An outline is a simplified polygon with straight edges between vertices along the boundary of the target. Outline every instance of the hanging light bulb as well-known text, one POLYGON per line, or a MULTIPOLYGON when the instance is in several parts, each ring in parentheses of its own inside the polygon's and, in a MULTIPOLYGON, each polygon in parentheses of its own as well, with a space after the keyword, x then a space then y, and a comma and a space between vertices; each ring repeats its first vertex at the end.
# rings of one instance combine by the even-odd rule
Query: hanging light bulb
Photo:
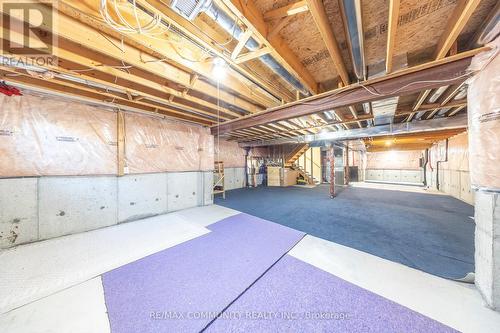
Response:
POLYGON ((212 73, 216 80, 219 81, 225 78, 227 70, 227 66, 225 61, 222 58, 218 57, 213 60, 213 64, 212 73))

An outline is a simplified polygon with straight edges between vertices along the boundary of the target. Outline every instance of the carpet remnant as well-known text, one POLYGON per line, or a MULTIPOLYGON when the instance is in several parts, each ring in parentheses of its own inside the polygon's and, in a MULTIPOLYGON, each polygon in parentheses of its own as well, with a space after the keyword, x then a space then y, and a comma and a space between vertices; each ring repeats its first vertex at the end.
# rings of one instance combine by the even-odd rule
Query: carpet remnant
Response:
POLYGON ((141 259, 106 273, 102 277, 108 314, 112 333, 146 332, 199 332, 296 244, 303 237, 304 233, 245 214, 237 214, 209 226, 211 232, 192 240, 141 259))
POLYGON ((333 201, 329 197, 329 186, 321 185, 311 189, 292 187, 264 187, 234 190, 227 193, 225 201, 216 197, 215 204, 230 208, 299 230, 311 235, 365 252, 439 276, 453 279, 462 278, 468 273, 474 271, 474 225, 468 217, 474 215, 474 207, 450 196, 389 190, 351 187, 347 188, 336 188, 338 195, 333 201))
POLYGON ((389 333, 393 332, 432 333, 458 332, 453 329, 423 315, 337 277, 287 254, 277 263, 259 280, 230 306, 204 332, 257 332, 261 333, 292 332, 351 332, 355 333, 372 332, 389 333))

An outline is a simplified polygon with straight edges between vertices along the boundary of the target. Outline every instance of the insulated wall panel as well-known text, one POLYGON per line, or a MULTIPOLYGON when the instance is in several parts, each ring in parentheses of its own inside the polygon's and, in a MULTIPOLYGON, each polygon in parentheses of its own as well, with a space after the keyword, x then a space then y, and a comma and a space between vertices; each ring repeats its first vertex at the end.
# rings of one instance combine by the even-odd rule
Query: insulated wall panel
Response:
POLYGON ((37 187, 38 178, 22 178, 18 179, 0 179, 0 248, 5 248, 37 240, 38 236, 37 187))
POLYGON ((208 170, 213 169, 213 138, 210 134, 209 129, 163 119, 134 114, 126 114, 125 120, 126 134, 126 162, 131 173, 143 173, 172 171, 173 172, 208 170))
POLYGON ((167 213, 167 173, 156 173, 154 174, 131 175, 118 178, 118 222, 124 222, 130 220, 134 220, 151 216, 167 213))
POLYGON ((215 154, 214 158, 215 160, 224 162, 224 168, 230 168, 245 167, 245 150, 239 147, 238 144, 239 143, 222 140, 219 141, 215 140, 214 148, 215 154))
POLYGON ((65 99, 28 94, 9 97, 0 94, 0 177, 38 176, 47 175, 90 175, 115 174, 117 169, 116 146, 116 113, 65 99))
POLYGON ((39 231, 40 239, 44 239, 81 232, 117 224, 117 177, 47 177, 39 179, 39 231))
POLYGON ((192 207, 196 207, 198 203, 197 195, 200 172, 176 172, 174 173, 168 173, 167 178, 167 190, 168 194, 167 196, 168 204, 167 202, 168 211, 175 211, 192 207))

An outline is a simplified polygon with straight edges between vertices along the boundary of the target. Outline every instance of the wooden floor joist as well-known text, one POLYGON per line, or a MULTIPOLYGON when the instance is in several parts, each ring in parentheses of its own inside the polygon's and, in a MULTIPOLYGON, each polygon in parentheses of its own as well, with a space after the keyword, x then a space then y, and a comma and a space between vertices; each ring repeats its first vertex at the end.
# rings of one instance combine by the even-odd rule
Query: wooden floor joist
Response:
MULTIPOLYGON (((69 26, 73 29, 61 29, 57 31, 62 37, 85 46, 99 52, 123 61, 136 67, 162 77, 166 80, 172 81, 185 87, 189 86, 191 74, 195 73, 202 77, 212 79, 212 63, 203 61, 193 61, 182 55, 172 43, 145 36, 137 36, 133 35, 119 36, 110 28, 101 23, 100 30, 95 29, 77 20, 85 15, 90 16, 91 13, 81 12, 88 9, 83 2, 69 2, 65 0, 59 4, 59 10, 64 11, 57 17, 61 25, 69 26), (142 46, 142 49, 137 49, 128 42, 142 46), (187 70, 179 70, 182 65, 187 70), (127 42, 122 43, 121 39, 127 42)), ((256 90, 249 84, 245 84, 232 76, 232 72, 228 72, 219 97, 225 102, 233 105, 249 112, 255 112, 261 109, 257 104, 260 98, 256 90)), ((191 89, 195 90, 202 94, 217 96, 217 87, 204 80, 198 80, 191 89)), ((275 102, 270 101, 265 106, 273 106, 275 102)), ((89 21, 92 17, 85 17, 89 21)), ((94 18, 92 22, 99 21, 94 18)))
POLYGON ((286 44, 279 35, 275 35, 268 40, 267 38, 269 27, 262 14, 253 1, 246 2, 238 0, 216 0, 216 2, 226 5, 248 28, 253 30, 255 35, 261 40, 266 42, 268 47, 272 50, 271 54, 284 66, 287 71, 296 77, 310 92, 314 94, 318 93, 318 84, 310 73, 286 44))
POLYGON ((188 121, 206 125, 211 125, 215 122, 207 120, 200 117, 188 115, 184 112, 166 109, 167 110, 160 110, 154 107, 150 107, 126 100, 121 100, 115 99, 114 101, 110 98, 95 92, 57 84, 53 82, 45 80, 33 78, 28 78, 24 76, 9 76, 10 73, 0 69, 0 75, 2 79, 13 84, 18 83, 35 88, 41 88, 47 92, 54 92, 68 96, 75 97, 92 101, 109 103, 109 107, 123 106, 146 112, 158 113, 188 121))

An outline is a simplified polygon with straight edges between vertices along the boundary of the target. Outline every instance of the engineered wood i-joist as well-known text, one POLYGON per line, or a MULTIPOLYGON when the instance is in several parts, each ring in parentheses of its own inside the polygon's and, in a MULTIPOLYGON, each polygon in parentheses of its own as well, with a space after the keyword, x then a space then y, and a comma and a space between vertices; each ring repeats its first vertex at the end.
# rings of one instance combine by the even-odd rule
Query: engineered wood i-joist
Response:
MULTIPOLYGON (((62 37, 80 43, 86 47, 124 61, 136 67, 162 77, 162 78, 179 84, 185 87, 189 86, 190 75, 194 73, 206 78, 212 78, 212 63, 195 58, 195 51, 200 58, 207 55, 201 50, 194 50, 192 45, 179 41, 173 43, 167 39, 163 40, 143 35, 130 34, 122 36, 98 19, 98 11, 91 11, 92 5, 84 1, 73 2, 62 0, 58 5, 60 25, 71 27, 71 29, 58 29, 57 33, 62 37), (194 53, 189 58, 179 52, 180 43, 184 43, 183 51, 194 53), (84 19, 92 23, 92 27, 77 20, 84 19), (141 49, 134 47, 139 45, 141 49)), ((235 77, 233 71, 228 71, 227 76, 221 85, 220 100, 251 112, 261 109, 253 103, 259 101, 259 96, 252 85, 243 83, 235 77)), ((217 96, 217 88, 213 85, 204 80, 198 80, 191 89, 195 90, 201 94, 206 94, 212 96, 217 96)), ((263 106, 273 105, 271 103, 263 106)))

